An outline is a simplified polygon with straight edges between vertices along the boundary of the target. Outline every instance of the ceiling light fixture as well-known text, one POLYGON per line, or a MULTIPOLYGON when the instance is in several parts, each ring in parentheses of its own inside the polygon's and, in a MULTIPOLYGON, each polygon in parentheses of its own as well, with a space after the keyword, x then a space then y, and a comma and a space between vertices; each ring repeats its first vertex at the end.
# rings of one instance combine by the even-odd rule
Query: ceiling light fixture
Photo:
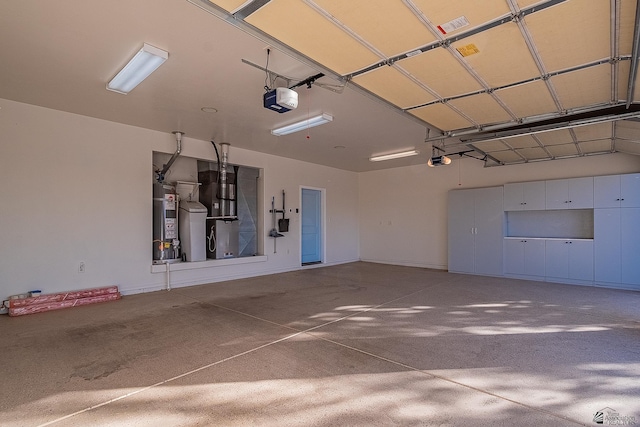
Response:
POLYGON ((125 66, 107 85, 107 90, 123 94, 127 94, 146 78, 168 59, 168 52, 155 47, 148 44, 144 43, 142 48, 136 54, 125 66))
POLYGON ((278 136, 286 135, 292 133, 300 131, 323 124, 333 121, 333 116, 325 113, 320 114, 322 115, 315 116, 295 123, 271 130, 271 134, 278 136))
POLYGON ((381 161, 394 159, 412 156, 420 154, 419 153, 419 151, 415 150, 411 150, 383 155, 380 155, 372 156, 368 159, 371 161, 381 161))

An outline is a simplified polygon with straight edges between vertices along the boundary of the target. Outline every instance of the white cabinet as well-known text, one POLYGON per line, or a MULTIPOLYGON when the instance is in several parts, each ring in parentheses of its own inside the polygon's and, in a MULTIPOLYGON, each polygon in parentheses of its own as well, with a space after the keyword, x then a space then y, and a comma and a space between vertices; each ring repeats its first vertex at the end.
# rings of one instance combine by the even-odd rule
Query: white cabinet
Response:
POLYGON ((640 208, 620 208, 621 226, 621 281, 623 284, 640 285, 640 208))
POLYGON ((569 279, 579 281, 592 281, 594 276, 594 258, 593 241, 583 240, 552 240, 550 239, 545 241, 545 260, 546 276, 553 279, 569 279))
POLYGON ((505 265, 505 273, 511 275, 522 276, 545 277, 545 239, 510 238, 504 239, 505 265))
POLYGON ((633 287, 640 286, 640 208, 609 208, 605 209, 594 209, 594 241, 595 277, 596 283, 605 284, 621 284, 633 287))
POLYGON ((640 207, 640 172, 634 174, 599 176, 594 178, 594 208, 600 208, 633 207, 640 207))
POLYGON ((504 185, 504 211, 530 210, 545 210, 545 181, 537 181, 535 182, 513 183, 504 185))
POLYGON ((594 209, 594 249, 595 271, 595 279, 596 283, 621 283, 621 217, 619 208, 594 209))
POLYGON ((452 272, 472 273, 486 275, 502 275, 503 271, 502 260, 503 220, 504 213, 502 209, 503 195, 502 187, 463 190, 454 190, 449 192, 448 210, 449 214, 448 235, 448 270, 452 272))
POLYGON ((546 209, 580 209, 593 208, 594 204, 594 190, 593 177, 586 177, 582 178, 578 178, 555 180, 550 180, 545 182, 545 203, 546 209))
POLYGON ((474 209, 475 203, 473 190, 457 190, 455 191, 450 191, 448 197, 448 270, 454 272, 460 272, 473 273, 475 270, 474 263, 475 219, 474 209))

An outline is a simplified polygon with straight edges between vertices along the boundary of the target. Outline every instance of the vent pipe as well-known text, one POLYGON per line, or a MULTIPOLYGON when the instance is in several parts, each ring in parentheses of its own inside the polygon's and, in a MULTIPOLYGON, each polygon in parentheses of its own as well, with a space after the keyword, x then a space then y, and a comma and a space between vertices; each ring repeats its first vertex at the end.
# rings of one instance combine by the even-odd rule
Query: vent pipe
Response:
POLYGON ((164 182, 165 174, 166 174, 181 152, 181 147, 182 137, 184 134, 184 132, 178 131, 171 132, 176 136, 177 147, 175 152, 169 160, 163 167, 162 171, 156 171, 158 184, 164 182))
POLYGON ((218 197, 220 201, 220 211, 222 216, 228 216, 232 217, 235 216, 235 185, 228 182, 228 164, 229 148, 230 144, 226 143, 222 143, 220 144, 222 155, 222 159, 219 170, 218 193, 218 197))

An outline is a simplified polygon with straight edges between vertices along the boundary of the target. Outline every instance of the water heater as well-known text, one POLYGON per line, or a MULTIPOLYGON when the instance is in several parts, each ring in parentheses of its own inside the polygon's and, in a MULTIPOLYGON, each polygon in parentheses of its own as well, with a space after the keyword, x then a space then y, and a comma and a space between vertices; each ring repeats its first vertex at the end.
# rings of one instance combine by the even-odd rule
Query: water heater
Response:
POLYGON ((175 186, 167 183, 155 183, 153 187, 153 264, 160 264, 170 262, 175 262, 180 260, 178 233, 178 201, 175 186))

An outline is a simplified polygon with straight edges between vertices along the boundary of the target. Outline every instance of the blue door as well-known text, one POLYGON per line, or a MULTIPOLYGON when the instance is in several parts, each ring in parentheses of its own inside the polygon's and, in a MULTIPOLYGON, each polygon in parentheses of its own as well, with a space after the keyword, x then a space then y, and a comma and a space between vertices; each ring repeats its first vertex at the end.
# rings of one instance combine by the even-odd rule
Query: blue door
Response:
POLYGON ((302 188, 301 239, 301 261, 303 265, 318 263, 322 262, 321 253, 322 247, 321 210, 321 190, 303 189, 302 188))

